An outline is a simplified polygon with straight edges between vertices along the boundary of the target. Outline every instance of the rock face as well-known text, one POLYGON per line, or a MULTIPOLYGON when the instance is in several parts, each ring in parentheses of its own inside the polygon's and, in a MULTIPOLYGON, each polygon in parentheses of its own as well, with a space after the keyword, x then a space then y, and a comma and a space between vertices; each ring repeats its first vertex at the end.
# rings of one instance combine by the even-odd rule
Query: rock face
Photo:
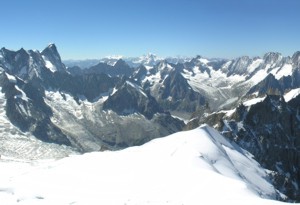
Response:
POLYGON ((251 152, 259 163, 264 167, 274 172, 271 173, 275 185, 281 192, 287 195, 290 199, 299 201, 300 191, 296 188, 300 182, 300 133, 299 106, 300 96, 287 103, 282 96, 274 95, 268 95, 264 100, 255 104, 248 106, 242 104, 236 108, 233 112, 221 112, 210 114, 192 121, 188 125, 188 129, 204 122, 216 127, 220 131, 227 137, 245 149, 251 152))
MULTIPOLYGON (((141 78, 131 77, 135 79, 140 79, 140 82, 144 89, 152 95, 157 101, 164 110, 172 112, 183 113, 192 113, 204 105, 206 101, 204 96, 194 90, 190 85, 187 80, 183 75, 184 65, 180 64, 175 65, 167 62, 168 61, 162 61, 151 69, 143 76, 141 78)), ((145 69, 144 71, 140 69, 137 73, 145 73, 145 69)))
POLYGON ((242 75, 248 74, 248 69, 247 71, 248 66, 254 61, 247 56, 243 56, 233 61, 232 62, 230 66, 228 67, 227 76, 230 76, 235 74, 242 75))
POLYGON ((19 79, 10 76, 10 80, 7 73, 3 72, 0 77, 0 86, 2 87, 2 91, 5 95, 7 100, 6 110, 6 114, 10 121, 24 132, 30 131, 33 135, 42 140, 48 142, 67 145, 71 145, 69 139, 51 122, 50 118, 52 114, 51 108, 47 106, 43 100, 43 93, 39 90, 29 83, 26 83, 19 79), (13 78, 16 80, 11 80, 13 78))
POLYGON ((257 96, 263 96, 267 94, 272 95, 282 95, 284 92, 284 90, 282 86, 279 81, 275 78, 273 74, 269 74, 267 77, 258 84, 251 88, 246 95, 250 95, 256 93, 257 93, 257 96))
POLYGON ((144 67, 146 66, 140 65, 142 66, 138 66, 136 69, 136 70, 131 77, 133 79, 139 82, 140 82, 147 76, 148 72, 146 68, 144 67))
POLYGON ((291 74, 292 75, 284 76, 280 79, 276 79, 274 75, 271 73, 263 80, 254 86, 247 92, 246 96, 252 95, 255 94, 258 96, 263 96, 267 94, 272 95, 282 95, 288 91, 292 89, 299 88, 300 86, 300 72, 298 67, 296 70, 295 68, 291 74))
POLYGON ((47 70, 46 69, 44 73, 45 78, 39 83, 47 89, 51 89, 58 90, 71 94, 74 98, 79 99, 77 98, 83 97, 87 99, 88 101, 92 102, 101 96, 101 94, 108 92, 113 89, 120 80, 119 78, 112 78, 107 75, 102 73, 98 74, 93 74, 71 75, 65 72, 57 72, 53 73, 47 70))
POLYGON ((41 52, 41 54, 46 64, 46 67, 53 71, 59 71, 61 72, 66 71, 66 68, 64 64, 62 63, 61 58, 59 54, 55 45, 56 44, 51 44, 41 52))
POLYGON ((175 110, 188 112, 192 112, 196 110, 205 104, 205 98, 201 95, 200 94, 195 92, 187 82, 187 81, 178 71, 174 70, 172 70, 164 80, 161 87, 159 89, 159 95, 160 93, 158 100, 162 105, 165 109, 171 110, 175 110))
POLYGON ((143 114, 146 118, 151 119, 155 113, 162 113, 163 110, 152 96, 148 95, 143 91, 141 87, 129 81, 125 81, 118 89, 115 93, 114 93, 105 101, 103 105, 103 109, 106 110, 110 109, 114 111, 120 115, 127 115, 135 113, 139 113, 143 114))
MULTIPOLYGON (((122 60, 116 61, 114 65, 100 64, 87 70, 75 69, 70 72, 61 61, 60 56, 55 45, 51 44, 41 52, 37 51, 26 51, 22 49, 18 51, 12 51, 2 48, 0 54, 0 70, 1 74, 0 87, 5 96, 6 105, 5 110, 8 119, 24 133, 29 133, 43 141, 71 146, 82 152, 110 149, 119 149, 144 143, 154 138, 164 136, 182 130, 184 123, 180 120, 173 118, 170 114, 165 112, 154 98, 135 82, 128 79, 134 73, 135 69, 130 67, 122 60)), ((141 67, 136 77, 141 78, 148 72, 145 67, 141 67)))
POLYGON ((96 65, 84 70, 85 73, 94 73, 92 74, 99 73, 97 74, 102 73, 109 75, 109 76, 118 77, 126 76, 127 77, 131 76, 134 70, 134 68, 131 68, 124 60, 120 59, 113 65, 109 65, 105 63, 100 62, 100 63, 96 65))

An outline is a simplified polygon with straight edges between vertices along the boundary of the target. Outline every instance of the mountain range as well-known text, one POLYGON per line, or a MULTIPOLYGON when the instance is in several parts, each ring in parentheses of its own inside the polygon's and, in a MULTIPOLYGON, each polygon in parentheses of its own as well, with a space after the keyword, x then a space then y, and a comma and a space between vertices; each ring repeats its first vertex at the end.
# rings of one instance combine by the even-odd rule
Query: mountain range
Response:
POLYGON ((3 144, 0 155, 7 155, 17 158, 45 158, 56 150, 53 156, 60 157, 75 153, 82 153, 94 151, 116 150, 143 144, 155 138, 166 136, 185 129, 193 129, 205 123, 215 128, 233 143, 250 152, 263 167, 269 170, 270 180, 277 190, 288 197, 292 201, 300 201, 300 178, 299 174, 300 144, 299 90, 300 86, 300 52, 296 52, 290 57, 284 57, 280 53, 270 52, 261 57, 252 57, 244 56, 234 59, 209 59, 199 56, 192 58, 159 58, 153 54, 137 58, 107 58, 83 68, 73 65, 65 66, 55 45, 51 44, 42 51, 21 49, 17 51, 12 51, 5 48, 0 49, 0 84, 2 93, 0 97, 0 109, 2 125, 1 137, 3 144), (43 143, 43 150, 36 149, 43 143), (19 149, 11 150, 14 145, 19 149), (26 142, 23 147, 21 142, 26 142))

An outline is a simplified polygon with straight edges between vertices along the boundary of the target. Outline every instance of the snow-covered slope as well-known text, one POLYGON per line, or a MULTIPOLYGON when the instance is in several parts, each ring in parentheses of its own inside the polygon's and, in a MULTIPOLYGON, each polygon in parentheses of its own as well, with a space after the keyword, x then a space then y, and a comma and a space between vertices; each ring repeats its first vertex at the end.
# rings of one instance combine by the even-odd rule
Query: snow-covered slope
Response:
POLYGON ((45 143, 35 138, 31 133, 27 132, 23 132, 17 127, 12 124, 7 117, 5 112, 5 108, 7 101, 5 97, 4 93, 0 92, 0 139, 1 143, 0 148, 0 155, 9 156, 15 159, 19 158, 20 159, 36 159, 57 158, 61 158, 76 153, 69 147, 51 143, 45 143))
POLYGON ((285 101, 288 102, 296 97, 300 94, 300 88, 295 88, 297 89, 294 89, 285 94, 284 97, 285 101))
POLYGON ((5 158, 0 161, 1 172, 0 177, 0 204, 7 204, 128 204, 239 204, 284 204, 270 199, 277 198, 278 193, 268 181, 266 172, 252 157, 249 153, 228 142, 217 131, 205 125, 197 129, 174 134, 167 137, 154 140, 142 146, 128 148, 124 150, 112 152, 108 151, 91 153, 83 155, 76 155, 57 161, 12 162, 5 158))

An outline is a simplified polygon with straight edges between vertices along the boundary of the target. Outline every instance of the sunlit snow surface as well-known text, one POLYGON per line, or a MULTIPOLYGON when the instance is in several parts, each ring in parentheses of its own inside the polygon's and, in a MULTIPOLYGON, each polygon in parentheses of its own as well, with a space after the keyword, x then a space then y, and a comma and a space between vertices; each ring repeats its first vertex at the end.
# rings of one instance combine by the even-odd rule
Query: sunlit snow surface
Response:
MULTIPOLYGON (((45 143, 37 139, 28 132, 23 132, 10 122, 6 115, 5 107, 7 102, 4 93, 0 92, 0 151, 0 155, 8 156, 15 160, 18 159, 38 159, 61 158, 67 156, 75 152, 68 147, 52 143, 45 143)), ((15 97, 19 97, 24 100, 28 100, 25 93, 20 89, 16 87, 22 94, 15 97)), ((21 109, 23 112, 27 112, 25 108, 20 104, 17 109, 21 109)), ((1 174, 1 165, 0 167, 0 176, 1 174)))
POLYGON ((266 173, 257 162, 252 159, 250 154, 229 143, 213 129, 207 126, 203 126, 195 130, 177 133, 164 138, 155 139, 144 145, 119 151, 96 152, 82 155, 76 155, 55 161, 39 161, 19 162, 3 159, 0 163, 0 204, 113 204, 179 204, 265 204, 281 204, 280 202, 259 198, 274 198, 276 189, 265 179, 266 173))
POLYGON ((261 97, 263 98, 255 98, 244 102, 242 103, 246 106, 250 106, 258 103, 263 101, 265 98, 266 97, 261 97))
POLYGON ((296 88, 298 89, 294 89, 285 94, 284 97, 285 101, 288 102, 293 99, 297 97, 300 93, 300 88, 296 88))
POLYGON ((52 64, 51 61, 50 62, 46 56, 42 56, 42 58, 43 58, 45 62, 45 66, 52 72, 53 72, 57 71, 57 67, 56 69, 55 65, 52 64))

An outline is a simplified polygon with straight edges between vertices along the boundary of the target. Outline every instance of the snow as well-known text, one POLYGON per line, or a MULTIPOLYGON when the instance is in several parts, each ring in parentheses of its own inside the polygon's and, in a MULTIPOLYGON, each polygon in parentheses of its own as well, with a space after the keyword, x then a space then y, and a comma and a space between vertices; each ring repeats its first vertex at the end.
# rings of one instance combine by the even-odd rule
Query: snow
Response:
POLYGON ((153 68, 153 66, 145 65, 144 66, 148 71, 153 68))
POLYGON ((254 74, 252 78, 251 79, 251 83, 252 81, 253 85, 257 84, 263 80, 267 77, 268 73, 266 70, 260 69, 262 70, 260 70, 254 74))
POLYGON ((54 66, 56 65, 54 65, 50 62, 46 56, 42 55, 42 57, 45 62, 45 66, 52 72, 58 71, 56 70, 58 69, 54 66))
POLYGON ((293 68, 292 64, 286 64, 283 66, 275 73, 272 72, 277 80, 278 79, 279 79, 285 76, 290 76, 291 74, 292 76, 293 68))
MULTIPOLYGON (((257 72, 251 77, 251 81, 253 84, 257 84, 258 83, 267 77, 268 74, 271 73, 275 76, 276 79, 279 79, 285 76, 287 76, 291 75, 293 70, 292 68, 292 64, 285 64, 281 67, 275 67, 275 65, 268 64, 263 68, 265 69, 261 69, 257 72), (271 71, 268 70, 271 68, 271 71)), ((249 70, 252 71, 254 71, 255 70, 254 61, 250 66, 249 70)), ((257 61, 257 65, 259 66, 260 65, 260 61, 259 60, 259 65, 257 61)))
POLYGON ((129 64, 133 64, 133 66, 137 66, 142 64, 143 65, 149 70, 149 68, 153 68, 153 66, 157 64, 159 62, 165 59, 158 57, 154 54, 150 53, 147 54, 140 57, 136 57, 128 58, 126 60, 129 64))
MULTIPOLYGON (((74 116, 79 120, 83 118, 82 109, 82 105, 78 105, 76 101, 73 98, 73 97, 68 94, 64 93, 65 99, 64 98, 60 92, 56 91, 56 92, 54 91, 46 90, 45 93, 47 97, 46 98, 46 103, 48 103, 50 101, 56 102, 58 104, 64 108, 65 108, 68 113, 73 115, 74 116)), ((56 121, 54 117, 52 117, 51 121, 56 121)))
POLYGON ((199 61, 204 64, 208 64, 210 61, 209 60, 204 58, 200 58, 199 61))
POLYGON ((225 117, 226 115, 226 117, 230 117, 235 113, 236 109, 232 109, 232 110, 225 111, 226 113, 225 117))
POLYGON ((134 88, 140 92, 140 93, 146 97, 148 96, 146 94, 141 87, 129 81, 126 81, 126 84, 134 88))
POLYGON ((285 94, 284 97, 285 101, 288 102, 296 97, 300 94, 300 88, 296 88, 298 89, 294 89, 285 94))
POLYGON ((289 76, 292 75, 293 71, 293 67, 292 64, 286 64, 278 71, 280 72, 276 73, 275 78, 278 79, 279 79, 285 76, 289 76))
MULTIPOLYGON (((222 107, 222 109, 227 107, 228 106, 232 106, 232 104, 236 103, 238 101, 238 97, 233 97, 235 98, 231 98, 227 100, 222 104, 219 106, 221 109, 222 107)), ((220 90, 220 94, 223 95, 221 94, 222 90, 220 90)), ((223 96, 225 96, 224 93, 223 96)))
POLYGON ((265 98, 266 97, 261 97, 263 98, 256 98, 243 102, 243 105, 248 107, 249 106, 256 104, 263 101, 265 98))
MULTIPOLYGON (((207 72, 202 73, 198 68, 199 67, 194 67, 192 72, 185 70, 182 74, 194 91, 198 92, 206 96, 209 96, 210 99, 213 99, 210 104, 212 109, 215 109, 217 104, 217 107, 225 105, 226 103, 230 103, 234 101, 236 96, 232 89, 236 85, 239 83, 245 82, 245 76, 234 75, 228 76, 220 70, 216 70, 210 69, 210 77, 207 72)), ((243 95, 243 93, 240 94, 243 95)))
POLYGON ((222 69, 226 70, 230 67, 229 66, 234 62, 231 60, 227 62, 222 66, 223 67, 220 69, 224 70, 222 69))
POLYGON ((117 60, 122 59, 125 57, 121 55, 108 55, 110 56, 105 56, 105 58, 110 59, 112 59, 117 60))
POLYGON ((14 83, 16 84, 17 82, 17 80, 14 76, 9 74, 5 72, 5 74, 7 77, 9 81, 9 82, 14 83))
POLYGON ((113 89, 113 90, 111 94, 112 95, 118 91, 118 89, 114 88, 113 89))
MULTIPOLYGON (((38 159, 61 158, 67 156, 72 153, 76 153, 69 148, 55 144, 51 143, 44 143, 37 139, 33 136, 28 133, 25 133, 21 131, 10 122, 6 115, 5 109, 6 103, 5 93, 0 92, 0 139, 1 143, 0 150, 0 154, 1 158, 0 161, 18 161, 19 158, 25 159, 38 159)), ((2 171, 2 164, 0 170, 0 175, 2 175, 3 169, 2 171)), ((0 202, 1 200, 1 190, 0 192, 0 202)), ((13 168, 10 172, 14 172, 13 168)))
POLYGON ((20 94, 15 96, 15 97, 20 98, 23 100, 28 102, 29 98, 27 96, 25 92, 16 85, 15 84, 15 89, 19 91, 20 92, 22 93, 20 94))
POLYGON ((255 69, 256 69, 263 63, 263 59, 257 59, 253 61, 248 67, 248 69, 247 69, 249 73, 251 73, 255 71, 255 69))
POLYGON ((84 154, 71 156, 60 160, 34 161, 18 161, 0 160, 1 169, 0 180, 0 204, 120 204, 179 204, 250 204, 283 204, 285 203, 260 198, 259 196, 272 199, 275 195, 275 188, 265 179, 266 173, 249 153, 231 144, 215 130, 206 125, 194 130, 174 134, 167 137, 154 140, 144 145, 113 152, 109 151, 84 154))

